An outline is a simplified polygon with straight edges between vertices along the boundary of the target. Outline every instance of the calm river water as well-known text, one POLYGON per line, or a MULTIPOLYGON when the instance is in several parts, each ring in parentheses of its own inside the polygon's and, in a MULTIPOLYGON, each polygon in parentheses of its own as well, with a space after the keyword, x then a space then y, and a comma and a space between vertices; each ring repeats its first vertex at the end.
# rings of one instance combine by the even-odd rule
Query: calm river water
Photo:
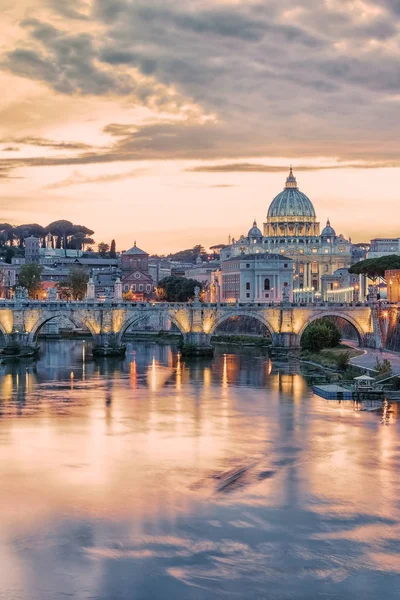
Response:
POLYGON ((219 350, 213 361, 183 362, 173 347, 131 342, 125 361, 90 361, 87 343, 75 341, 43 341, 41 358, 36 364, 0 365, 0 600, 55 600, 68 598, 99 600, 209 600, 217 598, 256 600, 398 600, 400 593, 400 425, 394 407, 382 415, 355 410, 354 405, 316 398, 296 364, 272 364, 262 353, 219 350))

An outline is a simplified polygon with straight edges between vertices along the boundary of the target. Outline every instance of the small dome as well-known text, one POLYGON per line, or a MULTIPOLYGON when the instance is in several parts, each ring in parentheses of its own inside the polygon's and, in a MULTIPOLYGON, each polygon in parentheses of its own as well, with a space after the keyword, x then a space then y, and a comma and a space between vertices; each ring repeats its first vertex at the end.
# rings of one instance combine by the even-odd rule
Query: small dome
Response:
POLYGON ((335 230, 331 227, 330 222, 330 221, 328 218, 325 228, 322 230, 321 235, 323 237, 335 237, 336 235, 336 234, 335 230))
POLYGON ((249 230, 248 235, 249 238, 260 238, 262 237, 262 233, 260 229, 257 226, 257 224, 255 220, 254 220, 252 228, 249 230))

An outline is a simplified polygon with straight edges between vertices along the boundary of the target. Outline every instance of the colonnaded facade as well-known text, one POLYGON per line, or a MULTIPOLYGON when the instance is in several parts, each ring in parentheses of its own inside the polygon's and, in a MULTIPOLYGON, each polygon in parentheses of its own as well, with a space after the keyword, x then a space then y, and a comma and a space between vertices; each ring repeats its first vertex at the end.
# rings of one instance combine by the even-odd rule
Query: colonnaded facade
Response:
MULTIPOLYGON (((332 275, 339 269, 348 268, 352 262, 352 243, 341 234, 337 234, 328 219, 325 227, 320 232, 320 227, 313 204, 307 196, 299 189, 291 167, 284 189, 271 201, 262 233, 255 220, 246 237, 242 236, 221 250, 221 270, 216 272, 214 285, 219 291, 214 294, 224 300, 229 272, 225 263, 235 257, 260 254, 277 254, 290 258, 293 266, 293 288, 299 290, 308 289, 317 292, 322 292, 321 278, 325 275, 332 275)), ((263 301, 270 301, 265 296, 263 301)))

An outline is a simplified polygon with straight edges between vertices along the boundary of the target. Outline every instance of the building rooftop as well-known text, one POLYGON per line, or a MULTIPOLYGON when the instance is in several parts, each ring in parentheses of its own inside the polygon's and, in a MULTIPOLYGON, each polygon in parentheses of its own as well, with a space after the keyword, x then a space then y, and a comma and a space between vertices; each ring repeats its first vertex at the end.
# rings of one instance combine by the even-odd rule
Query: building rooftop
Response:
POLYGON ((147 255, 149 254, 137 247, 136 242, 135 240, 134 245, 134 246, 122 254, 127 255, 147 255))

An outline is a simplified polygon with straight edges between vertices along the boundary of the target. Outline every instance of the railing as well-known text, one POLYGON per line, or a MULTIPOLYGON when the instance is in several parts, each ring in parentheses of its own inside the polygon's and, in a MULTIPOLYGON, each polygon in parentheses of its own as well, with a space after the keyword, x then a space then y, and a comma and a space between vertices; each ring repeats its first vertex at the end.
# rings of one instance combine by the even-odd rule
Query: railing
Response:
MULTIPOLYGON (((126 308, 147 309, 162 308, 183 309, 197 307, 194 302, 134 302, 119 300, 100 300, 68 301, 54 300, 0 299, 0 307, 17 308, 31 306, 37 308, 71 308, 76 307, 89 309, 98 308, 116 308, 121 307, 126 308)), ((314 308, 314 309, 339 307, 346 308, 353 308, 372 307, 368 302, 353 302, 315 302, 311 303, 301 302, 291 302, 287 303, 277 302, 272 303, 250 302, 231 302, 201 303, 197 306, 203 308, 228 308, 232 309, 237 308, 241 309, 254 308, 266 309, 271 308, 314 308)), ((400 303, 393 303, 381 302, 381 306, 387 306, 400 307, 400 303)))

